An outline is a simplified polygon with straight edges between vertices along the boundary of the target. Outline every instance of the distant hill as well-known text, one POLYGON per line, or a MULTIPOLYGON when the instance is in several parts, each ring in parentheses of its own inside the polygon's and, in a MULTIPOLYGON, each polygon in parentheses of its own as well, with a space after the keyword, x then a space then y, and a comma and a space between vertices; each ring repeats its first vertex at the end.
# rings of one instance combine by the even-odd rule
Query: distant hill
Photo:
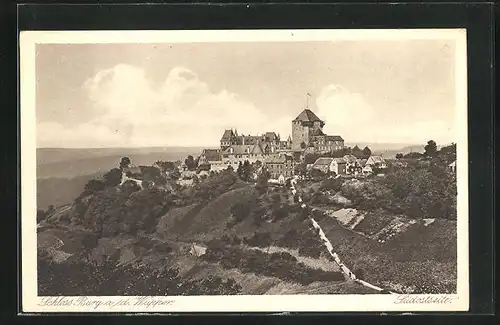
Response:
POLYGON ((49 205, 58 206, 72 203, 75 198, 80 195, 83 190, 86 183, 91 179, 100 177, 102 173, 95 173, 93 174, 80 176, 72 178, 49 178, 37 179, 37 208, 40 209, 46 210, 49 205))
POLYGON ((57 148, 41 148, 37 149, 37 179, 54 177, 69 178, 93 174, 97 172, 106 172, 112 168, 117 167, 122 157, 126 156, 130 158, 135 165, 150 165, 159 160, 183 160, 189 155, 198 156, 201 152, 202 148, 197 148, 173 147, 171 148, 98 148, 94 149, 90 148, 77 149, 57 148))
MULTIPOLYGON (((412 152, 419 152, 423 153, 425 144, 421 144, 389 143, 363 143, 347 143, 344 145, 351 147, 357 146, 362 149, 367 146, 371 149, 372 153, 376 155, 381 155, 387 158, 395 158, 396 153, 401 153, 406 154, 412 152)), ((442 146, 438 144, 438 148, 439 150, 442 146)))

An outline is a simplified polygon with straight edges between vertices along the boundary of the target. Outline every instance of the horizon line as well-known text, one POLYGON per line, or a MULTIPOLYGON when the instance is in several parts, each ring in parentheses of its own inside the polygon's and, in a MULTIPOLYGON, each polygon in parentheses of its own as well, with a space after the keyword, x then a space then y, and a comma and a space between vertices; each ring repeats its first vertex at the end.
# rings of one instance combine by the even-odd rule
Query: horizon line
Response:
MULTIPOLYGON (((51 146, 43 147, 36 147, 36 149, 69 149, 67 150, 76 149, 137 149, 160 148, 191 148, 218 147, 221 145, 215 145, 211 146, 207 145, 185 145, 183 146, 167 145, 165 146, 125 146, 93 147, 55 147, 51 146)), ((350 141, 345 143, 352 145, 361 144, 384 145, 424 145, 427 143, 420 143, 412 142, 414 143, 406 142, 379 142, 357 141, 350 141)), ((440 145, 449 145, 455 142, 448 142, 445 144, 440 145)))

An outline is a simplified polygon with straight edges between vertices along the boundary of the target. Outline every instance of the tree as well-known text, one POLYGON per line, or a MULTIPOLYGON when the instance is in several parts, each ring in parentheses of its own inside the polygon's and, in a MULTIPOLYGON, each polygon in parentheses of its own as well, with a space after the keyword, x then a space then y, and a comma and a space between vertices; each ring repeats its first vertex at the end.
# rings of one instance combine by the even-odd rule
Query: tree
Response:
POLYGON ((174 170, 176 166, 175 166, 174 162, 168 161, 156 161, 156 165, 157 165, 161 168, 163 172, 170 172, 174 170))
POLYGON ((178 168, 176 166, 172 171, 171 173, 170 171, 169 177, 173 180, 178 180, 180 178, 181 174, 178 168))
POLYGON ((122 179, 122 174, 121 170, 117 168, 113 168, 103 176, 105 185, 108 187, 114 187, 120 184, 122 179))
POLYGON ((105 184, 102 180, 92 179, 88 181, 84 188, 85 193, 94 193, 105 189, 106 185, 105 184))
POLYGON ((198 165, 198 159, 195 160, 192 155, 188 155, 186 159, 185 160, 185 164, 188 169, 189 170, 191 171, 196 170, 196 169, 198 165))
POLYGON ((297 175, 305 176, 307 171, 306 164, 307 163, 299 163, 301 164, 297 164, 294 169, 294 173, 297 175))
POLYGON ((252 173, 252 168, 248 160, 247 160, 242 164, 241 174, 240 178, 244 181, 247 182, 251 179, 252 173))
POLYGON ((270 177, 270 173, 264 168, 260 174, 258 175, 257 180, 255 187, 259 193, 263 194, 263 193, 267 191, 268 187, 268 181, 270 177))
POLYGON ((313 179, 317 179, 324 178, 328 175, 326 173, 316 168, 313 168, 310 173, 310 174, 313 179))
POLYGON ((37 209, 37 223, 40 222, 46 218, 47 216, 46 212, 42 209, 37 209))
POLYGON ((368 158, 370 157, 372 153, 369 147, 368 146, 364 146, 366 147, 363 150, 363 158, 367 159, 368 158))
POLYGON ((403 154, 401 153, 397 153, 395 157, 397 160, 398 158, 398 160, 403 158, 403 154))
POLYGON ((423 154, 418 152, 411 152, 409 153, 404 155, 403 158, 410 159, 419 159, 423 157, 423 154))
POLYGON ((122 157, 120 163, 120 169, 127 168, 131 163, 131 161, 129 157, 122 157))
POLYGON ((243 166, 241 160, 238 165, 237 171, 236 172, 239 178, 242 179, 243 170, 243 166))
POLYGON ((356 145, 352 150, 352 154, 357 158, 359 158, 357 159, 363 158, 364 154, 362 150, 356 145))
POLYGON ((456 145, 455 143, 452 143, 452 144, 441 148, 438 153, 438 156, 440 156, 446 164, 449 164, 456 160, 456 145))
POLYGON ((431 140, 429 141, 428 141, 426 146, 424 148, 424 155, 425 157, 429 157, 431 158, 436 156, 437 152, 437 146, 435 141, 431 140))

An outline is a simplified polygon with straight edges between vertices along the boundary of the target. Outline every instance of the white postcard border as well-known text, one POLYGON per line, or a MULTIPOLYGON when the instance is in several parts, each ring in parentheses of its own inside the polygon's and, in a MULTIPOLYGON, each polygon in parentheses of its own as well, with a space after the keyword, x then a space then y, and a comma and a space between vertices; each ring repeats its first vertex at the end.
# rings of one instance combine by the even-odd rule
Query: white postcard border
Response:
POLYGON ((20 114, 21 136, 21 190, 22 204, 21 208, 22 296, 22 312, 30 312, 296 312, 366 312, 370 311, 383 312, 395 311, 404 312, 431 311, 466 311, 469 307, 468 195, 467 102, 467 58, 465 29, 403 29, 381 30, 251 30, 195 31, 22 31, 20 37, 20 87, 21 101, 20 114), (455 68, 456 89, 457 177, 457 294, 451 295, 329 295, 197 296, 163 297, 37 297, 36 203, 36 124, 35 95, 36 91, 35 46, 42 43, 62 44, 105 43, 172 43, 195 42, 274 42, 371 40, 398 40, 403 39, 441 39, 454 40, 456 45, 455 68))

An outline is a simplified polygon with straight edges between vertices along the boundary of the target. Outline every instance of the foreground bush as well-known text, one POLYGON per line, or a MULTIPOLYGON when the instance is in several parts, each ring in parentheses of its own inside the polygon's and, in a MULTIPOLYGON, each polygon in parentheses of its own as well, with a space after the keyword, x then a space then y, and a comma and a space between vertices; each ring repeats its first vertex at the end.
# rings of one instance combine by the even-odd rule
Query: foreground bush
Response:
POLYGON ((241 287, 232 279, 224 280, 217 276, 212 276, 199 280, 189 280, 180 278, 178 269, 154 269, 146 267, 136 267, 132 266, 116 267, 110 263, 98 266, 82 262, 67 262, 59 264, 40 258, 38 262, 38 294, 54 296, 62 295, 69 296, 147 296, 182 295, 235 295, 241 292, 241 287))

